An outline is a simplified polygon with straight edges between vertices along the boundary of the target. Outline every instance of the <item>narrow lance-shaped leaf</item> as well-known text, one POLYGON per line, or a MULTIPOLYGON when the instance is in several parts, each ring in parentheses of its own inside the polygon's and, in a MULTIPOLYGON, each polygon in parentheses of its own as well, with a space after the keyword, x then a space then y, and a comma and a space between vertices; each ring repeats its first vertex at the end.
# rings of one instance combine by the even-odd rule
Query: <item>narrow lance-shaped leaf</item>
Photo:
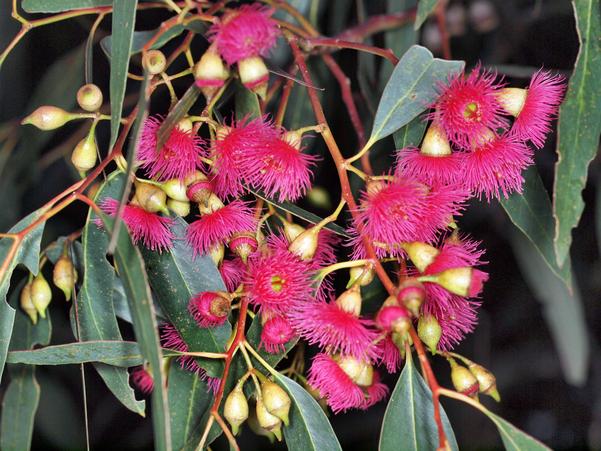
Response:
POLYGON ((500 199, 501 204, 516 227, 521 230, 537 249, 552 272, 558 276, 567 286, 571 288, 571 264, 569 260, 562 267, 558 266, 555 257, 555 250, 553 246, 553 220, 550 201, 539 174, 536 166, 531 166, 523 174, 525 180, 522 193, 514 193, 507 199, 500 199))
POLYGON ((114 2, 111 0, 24 0, 21 2, 21 6, 27 13, 53 13, 81 9, 106 6, 111 6, 114 2))
POLYGON ((550 451, 550 448, 517 428, 502 418, 487 410, 484 412, 493 422, 496 426, 507 451, 550 451))
POLYGON ((437 94, 436 85, 448 78, 450 74, 463 70, 464 62, 460 61, 450 61, 434 58, 432 54, 428 49, 417 45, 411 47, 403 56, 395 68, 385 88, 377 110, 371 135, 368 144, 371 144, 393 133, 401 127, 408 123, 427 108, 435 99, 437 94))
POLYGON ((574 71, 571 77, 566 97, 559 114, 557 151, 558 155, 555 171, 553 210, 555 218, 555 247, 558 266, 564 265, 568 257, 572 239, 572 229, 577 226, 584 208, 581 192, 586 186, 588 166, 597 153, 601 131, 601 91, 598 85, 601 74, 601 17, 599 0, 574 0, 573 4, 580 43, 580 48, 574 71))
MULTIPOLYGON (((6 269, 0 280, 0 379, 1 379, 15 319, 15 310, 6 303, 6 296, 9 289, 11 276, 13 271, 18 264, 22 264, 26 266, 32 274, 37 274, 39 267, 39 263, 40 243, 44 228, 45 222, 43 222, 29 232, 17 246, 16 250, 11 258, 10 254, 11 250, 15 244, 14 240, 10 238, 4 238, 0 240, 0 266, 10 257, 10 262, 7 264, 6 269)), ((7 233, 16 233, 23 230, 35 221, 43 214, 43 210, 37 210, 24 218, 12 228, 7 233)))
MULTIPOLYGON (((405 365, 389 401, 382 425, 379 446, 379 451, 395 451, 399 449, 399 444, 402 443, 404 450, 438 449, 438 431, 434 416, 432 393, 414 366, 411 353, 407 353, 405 365)), ((447 416, 441 405, 441 417, 449 445, 452 450, 458 449, 455 437, 447 416)))
POLYGON ((438 0, 419 0, 417 10, 416 16, 414 24, 414 29, 417 30, 421 27, 428 17, 434 10, 437 5, 438 0))
POLYGON ((160 149, 168 139, 172 130, 176 125, 188 112, 198 98, 200 93, 200 88, 195 85, 197 84, 192 84, 187 90, 175 106, 169 113, 161 125, 157 133, 157 148, 160 149))
POLYGON ((130 55, 133 41, 133 36, 137 5, 137 0, 115 0, 113 3, 112 26, 113 36, 112 55, 110 65, 110 94, 111 116, 111 135, 109 148, 112 148, 116 141, 119 129, 126 87, 130 55))
POLYGON ((59 365, 101 362, 105 364, 125 368, 142 364, 144 360, 136 342, 120 341, 85 341, 59 345, 49 346, 39 349, 24 351, 9 351, 7 362, 31 365, 59 365))

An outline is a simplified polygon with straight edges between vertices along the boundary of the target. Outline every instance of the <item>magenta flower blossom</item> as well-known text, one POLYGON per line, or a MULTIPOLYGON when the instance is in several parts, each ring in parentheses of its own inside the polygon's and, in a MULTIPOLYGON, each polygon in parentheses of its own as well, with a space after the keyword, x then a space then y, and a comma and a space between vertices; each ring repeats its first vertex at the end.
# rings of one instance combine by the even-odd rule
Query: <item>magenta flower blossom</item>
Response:
POLYGON ((273 47, 279 34, 277 23, 271 17, 274 10, 255 3, 250 5, 244 5, 236 10, 230 10, 225 14, 220 22, 214 24, 209 31, 210 41, 216 43, 219 52, 227 64, 231 65, 243 59, 255 56, 266 56, 273 47))
POLYGON ((379 351, 380 356, 379 363, 385 365, 388 372, 392 374, 397 372, 400 368, 402 360, 399 350, 392 340, 391 336, 389 334, 377 344, 379 351))
POLYGON ((326 354, 322 353, 314 357, 313 361, 308 373, 308 382, 310 386, 314 388, 326 399, 328 404, 334 413, 344 412, 352 408, 361 408, 365 402, 365 396, 363 390, 357 385, 353 381, 343 370, 333 358, 326 354))
POLYGON ((193 247, 195 255, 199 254, 204 255, 214 246, 218 244, 225 244, 235 233, 253 231, 256 226, 256 221, 252 209, 243 201, 237 200, 226 205, 211 212, 201 215, 199 219, 190 224, 187 231, 187 241, 193 247))
POLYGON ((529 86, 525 91, 513 89, 504 90, 497 96, 501 104, 510 113, 517 116, 510 132, 515 135, 521 140, 529 140, 538 148, 542 148, 548 134, 551 130, 550 123, 557 115, 566 88, 565 79, 562 75, 553 75, 549 72, 541 69, 532 76, 529 86), (520 103, 516 110, 514 105, 505 105, 508 100, 507 91, 517 96, 520 103))
POLYGON ((142 366, 138 366, 132 371, 131 376, 132 381, 137 388, 144 394, 146 395, 150 394, 153 390, 154 386, 154 381, 151 374, 142 366))
POLYGON ((495 82, 496 74, 476 68, 467 76, 462 72, 451 77, 447 84, 439 87, 440 95, 433 106, 436 110, 431 116, 439 121, 451 141, 462 147, 469 147, 471 141, 480 131, 483 126, 493 129, 504 128, 507 124, 507 120, 502 116, 503 111, 496 95, 502 85, 495 82))
POLYGON ((298 334, 310 344, 315 344, 333 353, 340 353, 362 359, 373 361, 379 358, 378 349, 373 345, 379 334, 373 327, 373 321, 358 317, 352 313, 344 310, 335 302, 321 302, 317 301, 297 305, 295 309, 289 313, 293 325, 298 334))
POLYGON ((257 118, 252 120, 241 120, 234 122, 229 127, 225 126, 218 130, 211 151, 214 158, 214 182, 215 192, 221 197, 238 196, 245 192, 245 188, 242 183, 246 174, 246 169, 243 164, 243 157, 247 156, 256 158, 256 155, 260 154, 265 146, 279 137, 279 132, 264 118, 257 118))
MULTIPOLYGON (((141 207, 131 204, 127 204, 124 208, 122 218, 131 236, 132 240, 135 244, 142 242, 144 246, 153 251, 161 251, 166 250, 172 247, 173 235, 170 228, 174 223, 173 219, 166 217, 162 217, 157 214, 148 212, 141 207)), ((99 205, 102 210, 111 217, 115 216, 119 207, 119 201, 112 198, 105 198, 99 205)), ((102 225, 101 220, 97 224, 102 225)))
POLYGON ((177 178, 181 180, 192 173, 202 165, 200 158, 205 152, 203 148, 204 140, 190 130, 184 130, 178 126, 174 127, 162 148, 157 151, 157 133, 164 119, 157 117, 150 117, 145 120, 138 147, 137 159, 150 178, 162 181, 177 178))
POLYGON ((388 387, 384 384, 380 382, 380 376, 378 372, 374 370, 373 375, 373 381, 371 385, 366 388, 366 395, 364 399, 363 403, 360 408, 363 409, 367 409, 372 406, 381 401, 387 397, 389 391, 388 387))
POLYGON ((463 173, 465 187, 480 199, 484 195, 489 202, 491 198, 506 198, 513 192, 521 193, 524 180, 521 172, 533 162, 532 150, 524 143, 518 140, 515 135, 507 134, 496 136, 483 144, 478 146, 472 151, 465 154, 463 173))
POLYGON ((463 154, 459 152, 454 152, 448 155, 433 156, 422 153, 418 148, 412 147, 402 149, 397 152, 396 169, 395 175, 400 178, 409 177, 427 185, 438 184, 455 184, 462 176, 462 172, 463 154))
POLYGON ((243 280, 248 293, 249 302, 258 307, 261 312, 267 311, 285 315, 295 304, 309 301, 312 297, 311 274, 311 269, 308 263, 302 260, 281 245, 286 242, 285 238, 279 237, 272 237, 266 252, 255 254, 249 258, 248 270, 243 280))
POLYGON ((422 212, 422 223, 425 231, 427 231, 425 237, 434 237, 437 232, 448 227, 453 217, 460 215, 470 194, 469 191, 459 184, 451 184, 447 185, 437 184, 433 184, 430 188, 426 198, 427 202, 422 212))
POLYGON ((237 289, 241 282, 245 269, 244 265, 239 257, 231 260, 226 259, 222 261, 219 267, 219 271, 228 292, 233 292, 237 289))
POLYGON ((276 315, 266 321, 261 332, 261 339, 259 348, 263 347, 268 353, 273 354, 285 351, 285 344, 292 340, 296 335, 292 326, 288 320, 283 316, 276 315))
POLYGON ((207 328, 219 326, 226 322, 231 306, 230 300, 217 293, 211 292, 204 292, 198 294, 190 299, 188 306, 188 310, 200 328, 207 328))
MULTIPOLYGON (((264 144, 257 149, 258 151, 254 153, 247 152, 242 155, 241 163, 244 168, 245 178, 253 188, 261 190, 270 198, 277 198, 280 202, 297 200, 304 195, 311 185, 311 167, 317 159, 315 156, 304 154, 301 147, 293 145, 285 139, 284 130, 275 128, 279 136, 275 136, 265 140, 264 144)), ((264 124, 273 127, 269 122, 264 124)))

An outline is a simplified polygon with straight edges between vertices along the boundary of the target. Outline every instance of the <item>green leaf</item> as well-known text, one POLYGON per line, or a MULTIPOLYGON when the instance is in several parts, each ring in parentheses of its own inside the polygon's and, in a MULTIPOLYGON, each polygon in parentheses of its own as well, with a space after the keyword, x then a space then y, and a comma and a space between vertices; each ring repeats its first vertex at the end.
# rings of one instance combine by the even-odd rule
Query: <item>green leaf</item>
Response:
POLYGON ((551 450, 547 446, 520 430, 502 418, 489 411, 483 412, 490 418, 497 427, 506 450, 509 451, 546 451, 551 450))
POLYGON ((572 229, 577 226, 584 208, 581 192, 586 186, 588 166, 597 153, 601 131, 601 93, 598 84, 601 74, 601 16, 599 12, 601 8, 599 0, 579 0, 573 2, 580 44, 580 48, 574 71, 570 79, 567 94, 559 113, 557 150, 558 156, 555 171, 553 211, 555 218, 555 247, 558 266, 563 265, 567 260, 572 240, 572 229))
POLYGON ((195 85, 197 84, 192 84, 187 90, 167 116, 160 127, 157 133, 157 148, 160 150, 170 135, 172 130, 176 125, 189 111, 195 103, 199 96, 200 92, 200 88, 195 85))
POLYGON ((290 397, 292 403, 290 411, 290 425, 287 427, 283 426, 283 431, 287 446, 289 451, 305 451, 309 450, 316 451, 328 450, 329 451, 342 450, 340 445, 330 423, 323 410, 312 396, 296 382, 283 375, 279 374, 276 379, 284 388, 290 397))
POLYGON ((589 356, 590 352, 588 335, 581 297, 575 279, 572 289, 568 290, 563 280, 559 279, 544 262, 539 252, 521 233, 514 231, 512 238, 512 246, 523 275, 528 283, 532 288, 536 297, 543 305, 543 314, 553 337, 565 378, 570 384, 582 386, 586 381, 589 364, 589 356))
POLYGON ((79 9, 83 9, 104 6, 111 6, 114 2, 111 0, 24 0, 21 2, 21 6, 27 13, 53 13, 79 9))
MULTIPOLYGON (((168 403, 161 349, 159 342, 156 319, 154 314, 152 298, 146 272, 142 258, 138 249, 134 246, 128 233, 124 229, 118 236, 117 245, 114 256, 122 279, 129 303, 133 321, 135 336, 144 357, 149 363, 155 387, 152 393, 153 428, 155 441, 155 450, 171 450, 170 427, 168 409, 168 403)), ((112 230, 113 226, 111 219, 103 215, 102 219, 107 229, 112 230)))
POLYGON ((427 122, 418 117, 417 117, 397 131, 393 135, 396 149, 402 149, 408 147, 418 147, 421 142, 426 130, 427 122))
POLYGON ((410 48, 403 56, 395 68, 385 88, 377 110, 371 135, 368 144, 371 144, 391 134, 416 117, 437 97, 436 84, 447 79, 449 74, 463 70, 464 62, 460 61, 448 61, 435 58, 429 50, 423 47, 415 45, 410 48))
MULTIPOLYGON (((190 351, 199 351, 221 353, 225 351, 226 344, 231 334, 231 326, 228 321, 221 326, 212 328, 200 328, 188 312, 188 303, 191 297, 199 293, 207 291, 222 291, 226 290, 218 270, 209 256, 199 256, 195 258, 193 248, 187 244, 185 237, 188 225, 182 218, 174 217, 175 224, 171 229, 174 236, 173 248, 169 251, 153 252, 147 249, 143 249, 143 253, 147 266, 151 285, 158 301, 169 322, 173 324, 189 347, 190 351)), ((208 371, 210 376, 219 376, 223 367, 223 362, 216 359, 198 359, 199 364, 208 371)))
MULTIPOLYGON (((323 219, 316 215, 288 202, 278 202, 267 197, 263 194, 257 191, 249 190, 251 192, 256 196, 280 209, 290 213, 294 216, 304 220, 312 224, 317 224, 323 219)), ((349 236, 347 232, 340 226, 334 223, 330 223, 323 227, 343 237, 348 238, 349 236)))
MULTIPOLYGON (((39 263, 40 243, 44 228, 45 222, 42 222, 32 230, 26 234, 21 243, 16 245, 16 249, 0 281, 0 379, 1 379, 15 319, 15 310, 6 303, 6 296, 9 289, 11 276, 13 271, 18 264, 22 264, 26 266, 32 274, 37 275, 39 267, 39 263)), ((11 228, 8 233, 16 233, 23 230, 35 221, 44 213, 43 210, 37 210, 24 218, 11 228)), ((15 240, 8 238, 4 238, 0 240, 0 262, 5 262, 15 244, 15 240)))
POLYGON ((418 5, 414 26, 414 29, 417 30, 421 27, 428 17, 434 10, 438 2, 437 0, 419 0, 418 5))
MULTIPOLYGON (((26 450, 30 448, 31 444, 35 414, 39 403, 40 388, 35 376, 33 367, 24 365, 8 364, 8 371, 10 378, 10 383, 5 392, 2 404, 2 419, 0 425, 0 450, 26 450)), ((33 325, 30 319, 22 310, 18 308, 15 319, 15 330, 10 343, 10 349, 29 349, 37 345, 44 345, 50 342, 51 328, 50 317, 38 319, 37 325, 33 325)), ((10 304, 16 308, 19 304, 19 295, 26 281, 22 281, 13 292, 11 296, 10 304)))
MULTIPOLYGON (((82 263, 84 268, 82 285, 77 297, 79 340, 86 341, 121 341, 122 337, 118 325, 114 308, 115 294, 114 288, 120 281, 116 278, 114 269, 107 260, 105 255, 109 240, 107 232, 96 225, 98 218, 91 208, 82 235, 82 263)), ((136 413, 143 416, 145 411, 145 400, 135 400, 135 392, 129 384, 129 374, 125 368, 120 368, 99 363, 93 365, 109 389, 125 407, 136 413)), ((114 172, 109 176, 96 195, 95 201, 99 203, 106 198, 118 198, 123 188, 124 182, 124 175, 118 172, 114 172)))
MULTIPOLYGON (((429 388, 414 366, 411 353, 407 353, 405 365, 388 403, 381 430, 379 447, 379 451, 398 451, 399 443, 403 444, 402 450, 438 449, 438 430, 434 418, 432 396, 429 388)), ((458 447, 453 431, 446 414, 441 405, 441 417, 446 435, 451 449, 456 451, 458 447)))
POLYGON ((109 148, 112 148, 116 141, 119 129, 126 87, 130 55, 132 46, 137 4, 137 0, 114 0, 113 5, 112 24, 113 38, 112 55, 110 67, 110 95, 111 117, 111 136, 109 148))
POLYGON ((40 349, 24 351, 9 351, 7 362, 34 365, 59 365, 101 362, 105 364, 125 368, 143 364, 143 359, 137 342, 119 341, 86 341, 60 345, 48 346, 40 349))
POLYGON ((571 265, 569 259, 563 267, 558 267, 555 256, 555 251, 553 245, 553 220, 549 198, 535 166, 531 166, 523 174, 525 180, 522 194, 514 193, 507 198, 499 201, 516 227, 524 233, 542 256, 547 265, 567 286, 571 288, 571 265))
POLYGON ((213 400, 212 392, 205 382, 200 379, 197 374, 181 369, 178 364, 172 364, 169 371, 169 409, 171 421, 172 439, 172 449, 181 450, 190 441, 194 440, 196 446, 200 439, 200 424, 202 416, 211 407, 213 400))
POLYGON ((236 119, 239 121, 246 118, 253 119, 261 116, 261 111, 257 94, 244 87, 241 83, 236 83, 235 98, 235 103, 236 119))

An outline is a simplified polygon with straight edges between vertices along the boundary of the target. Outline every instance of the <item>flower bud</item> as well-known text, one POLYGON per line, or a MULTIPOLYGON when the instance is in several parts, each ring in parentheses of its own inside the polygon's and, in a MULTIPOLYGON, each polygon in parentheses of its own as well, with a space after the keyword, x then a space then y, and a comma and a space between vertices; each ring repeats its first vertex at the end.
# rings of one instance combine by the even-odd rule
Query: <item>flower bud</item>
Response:
POLYGON ((206 203, 212 193, 212 183, 206 179, 196 181, 189 185, 186 192, 188 199, 194 202, 199 203, 206 203))
POLYGON ((248 403, 241 388, 237 386, 230 393, 226 399, 224 405, 224 416, 231 426, 233 435, 237 435, 239 431, 239 426, 246 421, 249 415, 249 408, 248 403))
POLYGON ((102 104, 103 100, 103 96, 102 92, 98 86, 91 83, 81 86, 77 93, 77 101, 79 106, 84 110, 89 112, 93 112, 98 110, 102 104))
POLYGON ((90 133, 87 137, 81 140, 74 149, 71 156, 71 160, 75 168, 82 174, 93 168, 96 164, 97 161, 98 151, 95 140, 94 134, 90 133))
POLYGON ((275 441, 276 437, 272 432, 268 431, 262 427, 260 425, 257 418, 256 412, 256 408, 251 411, 248 419, 247 423, 250 429, 257 435, 263 436, 267 438, 272 445, 275 441))
POLYGON ((39 314, 42 318, 46 318, 46 310, 52 299, 51 287, 43 276, 41 272, 33 279, 31 286, 31 300, 35 308, 39 314))
POLYGON ((194 125, 192 121, 189 117, 185 117, 178 121, 176 125, 177 128, 182 131, 186 133, 192 132, 194 127, 194 125))
POLYGON ((56 262, 53 271, 53 281, 56 286, 63 291, 64 294, 67 301, 71 300, 72 291, 77 280, 77 273, 70 258, 63 254, 56 262))
POLYGON ((282 436, 281 427, 282 421, 276 416, 271 414, 264 405, 263 400, 259 398, 256 403, 256 413, 258 422, 260 426, 268 431, 272 432, 277 437, 278 441, 282 441, 282 436))
POLYGON ((37 323, 38 317, 38 313, 33 303, 31 296, 31 283, 27 283, 23 288, 20 294, 20 305, 23 310, 29 317, 34 325, 37 323))
POLYGON ((500 396, 496 384, 496 379, 494 375, 488 370, 482 366, 477 364, 473 362, 468 363, 468 368, 478 381, 479 387, 479 391, 483 393, 492 397, 495 401, 500 402, 500 396))
POLYGON ((211 292, 207 291, 198 294, 190 299, 188 306, 189 312, 197 323, 199 327, 204 328, 214 327, 224 324, 231 309, 231 300, 228 295, 216 292, 211 292))
POLYGON ((347 284, 347 288, 352 285, 357 284, 362 287, 369 285, 373 280, 375 276, 375 273, 371 265, 367 266, 362 266, 352 267, 350 270, 350 274, 349 281, 347 284))
POLYGON ((451 369, 451 379, 455 390, 463 394, 477 399, 478 395, 479 385, 478 381, 474 375, 466 368, 457 364, 454 360, 450 359, 451 369))
POLYGON ((407 253, 412 262, 422 274, 428 266, 432 263, 440 252, 439 250, 432 246, 421 242, 410 242, 408 243, 403 243, 402 247, 407 253))
POLYGON ((359 317, 361 310, 362 303, 362 299, 359 285, 355 285, 342 293, 335 301, 339 308, 344 311, 350 313, 355 316, 359 317))
POLYGON ((258 245, 257 241, 255 237, 252 233, 237 233, 232 236, 228 243, 228 247, 229 247, 231 251, 240 257, 244 264, 246 264, 248 258, 251 254, 257 250, 258 245))
POLYGON ((199 210, 201 214, 209 214, 219 210, 224 207, 223 203, 215 194, 211 193, 206 202, 198 204, 199 210))
POLYGON ((229 76, 229 71, 220 56, 211 45, 208 50, 203 55, 194 67, 194 73, 195 83, 201 90, 207 99, 212 98, 218 90, 222 87, 229 76))
POLYGON ((214 246, 209 250, 209 254, 211 258, 216 266, 219 266, 223 260, 225 251, 224 246, 223 244, 219 243, 214 246))
POLYGON ((267 379, 265 379, 261 384, 261 397, 265 407, 269 413, 277 417, 287 426, 289 425, 289 412, 291 404, 291 401, 287 393, 277 384, 267 379))
POLYGON ((186 201, 180 201, 172 199, 168 199, 166 204, 168 209, 173 212, 177 215, 181 217, 185 217, 189 215, 191 207, 190 202, 186 201))
POLYGON ((267 88, 269 77, 269 72, 262 58, 258 56, 241 59, 238 63, 238 70, 242 84, 248 89, 252 91, 264 99, 267 93, 267 88))
POLYGON ((150 50, 144 54, 142 60, 142 64, 145 70, 147 70, 149 74, 154 75, 158 74, 164 71, 166 67, 166 59, 164 54, 159 50, 150 50))
POLYGON ((135 197, 140 206, 145 210, 151 213, 155 213, 160 211, 165 212, 167 208, 166 203, 166 193, 158 187, 151 184, 137 181, 135 184, 135 197))
POLYGON ((42 106, 37 109, 27 117, 22 120, 21 125, 31 124, 41 130, 47 131, 56 129, 62 126, 67 122, 73 119, 74 115, 60 108, 52 106, 42 106))
POLYGON ((441 157, 451 155, 452 152, 449 141, 444 130, 442 128, 437 122, 432 122, 423 140, 420 150, 421 154, 434 157, 441 157))
POLYGON ((405 309, 401 307, 397 305, 387 306, 383 306, 378 312, 375 319, 377 327, 383 330, 394 332, 401 334, 408 332, 411 326, 411 322, 405 309))
POLYGON ((286 238, 289 243, 291 243, 300 235, 307 230, 305 228, 298 224, 293 223, 283 219, 283 231, 286 238))
POLYGON ((497 100, 505 112, 515 117, 518 117, 524 106, 527 96, 528 91, 525 89, 508 87, 497 90, 496 96, 497 100))
POLYGON ((181 180, 177 179, 171 179, 162 183, 161 188, 169 198, 182 202, 186 202, 190 200, 186 194, 186 186, 181 180))
POLYGON ((367 386, 371 385, 372 380, 369 379, 373 377, 373 369, 368 361, 361 360, 351 356, 338 356, 336 359, 338 365, 353 382, 359 385, 367 386))
POLYGON ((312 259, 317 251, 318 243, 318 236, 321 228, 314 226, 303 232, 294 239, 288 248, 290 252, 298 256, 302 260, 308 261, 312 259))
POLYGON ((361 370, 357 376, 353 380, 356 384, 362 387, 370 387, 373 383, 373 378, 374 370, 372 365, 367 363, 362 366, 361 370))
POLYGON ((435 354, 442 334, 442 329, 439 323, 435 317, 431 315, 423 315, 419 318, 417 330, 419 338, 428 346, 432 354, 435 354))
POLYGON ((432 276, 427 277, 432 281, 438 284, 450 292, 465 297, 475 297, 480 293, 483 283, 487 278, 486 273, 469 267, 461 267, 457 268, 452 268, 432 276))
POLYGON ((419 316, 420 308, 424 301, 426 296, 426 292, 422 283, 415 279, 411 278, 406 280, 400 285, 398 297, 399 302, 407 308, 415 317, 419 316))

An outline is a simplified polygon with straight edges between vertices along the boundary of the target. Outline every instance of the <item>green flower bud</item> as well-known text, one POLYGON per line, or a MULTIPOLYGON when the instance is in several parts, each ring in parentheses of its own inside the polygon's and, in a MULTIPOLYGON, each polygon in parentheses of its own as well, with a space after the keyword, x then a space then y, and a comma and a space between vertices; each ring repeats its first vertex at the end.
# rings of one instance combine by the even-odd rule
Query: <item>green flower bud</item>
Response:
POLYGON ((494 375, 488 370, 484 367, 473 362, 468 363, 468 368, 478 381, 479 387, 479 391, 483 393, 492 397, 495 401, 500 402, 500 396, 496 384, 496 379, 494 375))
POLYGON ((496 97, 503 110, 515 117, 519 116, 524 106, 527 95, 527 90, 520 88, 513 88, 500 88, 496 94, 496 97))
POLYGON ((71 156, 71 160, 74 166, 80 173, 84 173, 91 169, 96 165, 98 152, 95 140, 94 134, 92 133, 78 143, 74 149, 71 156))
POLYGON ((352 267, 350 270, 350 276, 347 288, 355 284, 364 287, 370 284, 373 280, 375 276, 375 272, 371 266, 362 266, 352 267))
POLYGON ((167 208, 172 211, 177 215, 181 217, 185 217, 189 215, 191 207, 190 202, 186 201, 180 201, 172 199, 167 199, 167 208))
POLYGON ((71 299, 72 292, 77 279, 77 273, 70 258, 64 255, 59 258, 55 264, 53 272, 53 281, 56 286, 63 291, 64 294, 67 301, 71 299))
POLYGON ((412 262, 419 271, 423 273, 428 266, 433 262, 440 251, 434 247, 425 243, 419 242, 402 243, 402 247, 407 253, 412 262))
POLYGON ((340 308, 340 309, 352 314, 357 317, 359 317, 361 309, 362 303, 362 298, 359 285, 355 285, 349 289, 345 291, 337 298, 335 302, 340 308))
POLYGON ((231 426, 233 435, 237 435, 239 431, 239 426, 246 421, 249 415, 249 408, 248 403, 241 388, 237 386, 229 394, 224 404, 224 416, 231 426))
POLYGON ((186 194, 186 186, 183 182, 178 179, 172 179, 162 183, 161 188, 169 198, 179 201, 184 202, 189 201, 189 200, 186 194))
POLYGON ((289 412, 291 404, 291 401, 287 393, 277 384, 267 379, 265 379, 261 384, 261 397, 265 407, 269 413, 277 417, 287 426, 289 425, 289 412))
POLYGON ((158 187, 147 183, 137 181, 135 184, 135 197, 140 206, 145 210, 152 213, 158 212, 160 211, 165 212, 167 211, 166 200, 166 193, 158 187))
POLYGON ((463 394, 477 399, 478 395, 479 385, 478 381, 474 375, 466 368, 457 364, 454 360, 450 359, 451 369, 451 378, 454 388, 459 392, 463 394))
POLYGON ((80 107, 86 111, 91 112, 97 111, 102 104, 103 100, 103 95, 101 91, 97 85, 91 83, 82 86, 77 93, 77 101, 80 107))
POLYGON ((321 228, 313 226, 303 232, 294 239, 288 248, 290 252, 298 256, 302 260, 308 261, 312 259, 317 251, 318 243, 318 236, 321 228))
POLYGON ((290 222, 286 220, 282 220, 283 224, 283 228, 284 234, 288 242, 291 243, 300 235, 306 231, 306 229, 300 225, 290 222))
POLYGON ((61 127, 67 122, 74 119, 74 115, 60 108, 52 106, 42 106, 37 109, 27 117, 22 120, 21 124, 24 125, 30 124, 44 131, 54 130, 61 127))
POLYGON ((262 58, 258 56, 243 59, 238 62, 238 70, 242 84, 248 89, 252 91, 264 99, 267 93, 267 87, 269 79, 269 72, 262 58))
POLYGON ((431 315, 424 315, 419 318, 417 330, 419 338, 428 346, 432 354, 435 354, 442 334, 442 329, 439 323, 435 317, 431 315))
POLYGON ((29 317, 34 325, 37 323, 38 317, 38 313, 33 303, 31 296, 31 282, 28 282, 23 288, 20 294, 20 305, 23 310, 29 317))
POLYGON ((281 426, 282 422, 281 419, 276 416, 271 414, 264 405, 263 400, 259 398, 256 403, 256 413, 258 422, 261 427, 273 433, 277 437, 278 441, 282 441, 282 435, 281 426))
POLYGON ((31 299, 34 306, 37 311, 42 318, 46 318, 46 310, 52 299, 51 287, 43 276, 41 272, 33 279, 31 286, 31 299))

